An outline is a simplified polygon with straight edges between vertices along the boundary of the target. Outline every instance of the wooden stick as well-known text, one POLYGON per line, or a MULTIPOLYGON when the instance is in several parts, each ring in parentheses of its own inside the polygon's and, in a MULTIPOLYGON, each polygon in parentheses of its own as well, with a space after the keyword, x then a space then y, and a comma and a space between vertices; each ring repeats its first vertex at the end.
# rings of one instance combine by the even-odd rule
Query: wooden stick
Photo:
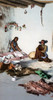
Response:
POLYGON ((52 0, 48 1, 50 0, 33 0, 41 3, 53 3, 53 1, 52 0))
POLYGON ((1 1, 1 0, 0 1, 0 4, 6 5, 7 7, 7 5, 15 7, 19 7, 23 8, 27 7, 27 5, 15 2, 4 0, 1 1))

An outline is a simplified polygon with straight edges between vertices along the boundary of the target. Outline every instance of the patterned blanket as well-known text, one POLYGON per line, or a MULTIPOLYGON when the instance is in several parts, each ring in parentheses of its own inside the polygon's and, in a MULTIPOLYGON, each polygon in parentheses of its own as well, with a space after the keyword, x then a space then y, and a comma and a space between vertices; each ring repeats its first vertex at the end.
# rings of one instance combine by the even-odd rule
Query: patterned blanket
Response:
POLYGON ((6 64, 11 62, 14 61, 18 60, 18 61, 22 59, 29 57, 28 56, 26 53, 22 52, 15 51, 15 52, 2 53, 0 53, 0 60, 5 63, 6 63, 6 64))

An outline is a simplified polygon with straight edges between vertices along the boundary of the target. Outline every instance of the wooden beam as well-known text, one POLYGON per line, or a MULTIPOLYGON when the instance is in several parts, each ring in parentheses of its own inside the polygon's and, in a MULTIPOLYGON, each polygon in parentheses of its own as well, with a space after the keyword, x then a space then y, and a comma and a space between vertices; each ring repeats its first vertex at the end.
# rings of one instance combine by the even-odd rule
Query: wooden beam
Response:
POLYGON ((29 5, 29 2, 28 2, 21 0, 10 0, 8 1, 13 1, 17 3, 20 3, 25 5, 29 5))
POLYGON ((18 7, 12 4, 10 4, 3 2, 0 1, 0 5, 6 7, 18 7))
POLYGON ((10 7, 17 8, 17 6, 5 4, 4 3, 0 3, 1 6, 6 7, 10 7))
POLYGON ((53 1, 52 0, 48 1, 50 0, 33 0, 41 3, 53 3, 53 1))
POLYGON ((32 2, 28 0, 18 0, 16 1, 21 1, 26 3, 26 4, 30 5, 32 2))
POLYGON ((53 3, 53 1, 52 0, 48 1, 50 0, 0 0, 0 4, 2 5, 15 7, 19 7, 24 8, 29 6, 27 5, 32 5, 33 4, 37 5, 41 7, 44 7, 46 3, 53 3))
POLYGON ((31 5, 32 4, 39 5, 37 6, 44 7, 45 5, 45 3, 41 3, 33 0, 21 0, 27 2, 31 5))
POLYGON ((6 6, 9 5, 10 6, 11 5, 15 7, 19 7, 23 8, 27 7, 27 5, 19 3, 13 1, 13 2, 9 0, 1 0, 3 1, 0 0, 0 4, 2 4, 2 3, 6 5, 6 6))
POLYGON ((13 3, 22 5, 27 7, 28 5, 29 4, 25 4, 27 3, 20 0, 4 0, 12 3, 13 3))

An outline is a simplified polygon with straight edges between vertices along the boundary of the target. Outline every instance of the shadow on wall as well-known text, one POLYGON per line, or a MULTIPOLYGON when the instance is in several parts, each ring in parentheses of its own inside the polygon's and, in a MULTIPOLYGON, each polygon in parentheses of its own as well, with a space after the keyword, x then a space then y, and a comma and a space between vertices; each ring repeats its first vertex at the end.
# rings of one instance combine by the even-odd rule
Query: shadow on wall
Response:
POLYGON ((4 28, 6 24, 7 23, 11 21, 12 20, 11 17, 13 16, 10 16, 14 13, 12 11, 13 9, 14 8, 0 6, 0 52, 7 52, 8 51, 8 47, 9 41, 11 38, 11 32, 9 31, 5 33, 5 29, 4 28), (11 14, 11 12, 12 12, 12 13, 11 14), (2 35, 1 36, 1 34, 2 34, 2 35))

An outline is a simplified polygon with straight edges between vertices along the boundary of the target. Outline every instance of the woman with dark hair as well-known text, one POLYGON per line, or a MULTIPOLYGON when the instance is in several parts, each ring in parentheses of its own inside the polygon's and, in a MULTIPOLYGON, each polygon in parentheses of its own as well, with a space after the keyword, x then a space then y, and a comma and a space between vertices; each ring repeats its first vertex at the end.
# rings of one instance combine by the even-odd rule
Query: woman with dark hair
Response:
POLYGON ((47 53, 48 49, 47 45, 44 44, 48 42, 47 40, 41 40, 39 43, 41 44, 36 48, 35 59, 38 59, 40 61, 51 62, 52 60, 48 58, 48 57, 47 53))
POLYGON ((16 37, 11 41, 10 46, 10 52, 15 51, 22 51, 19 47, 17 43, 18 39, 18 37, 16 37))

